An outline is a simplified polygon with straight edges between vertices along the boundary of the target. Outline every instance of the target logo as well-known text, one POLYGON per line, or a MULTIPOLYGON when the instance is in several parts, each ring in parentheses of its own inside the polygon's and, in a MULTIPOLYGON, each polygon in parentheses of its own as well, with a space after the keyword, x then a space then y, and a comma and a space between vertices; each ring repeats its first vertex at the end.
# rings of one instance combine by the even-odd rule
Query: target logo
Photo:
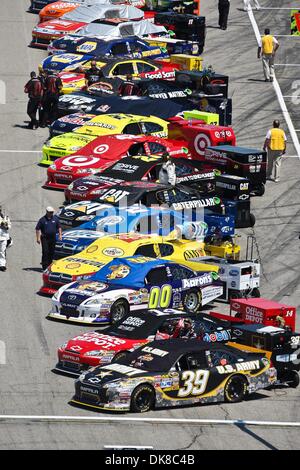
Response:
POLYGON ((199 155, 204 155, 206 147, 210 146, 211 144, 210 138, 205 134, 203 133, 199 133, 195 139, 194 142, 194 147, 196 151, 199 155))
POLYGON ((95 164, 100 161, 100 159, 96 157, 86 156, 71 156, 66 158, 65 158, 62 163, 67 166, 74 167, 84 167, 84 166, 88 167, 95 164))
POLYGON ((109 150, 109 146, 106 144, 102 144, 98 146, 93 149, 93 151, 94 153, 99 155, 104 153, 108 151, 109 150))

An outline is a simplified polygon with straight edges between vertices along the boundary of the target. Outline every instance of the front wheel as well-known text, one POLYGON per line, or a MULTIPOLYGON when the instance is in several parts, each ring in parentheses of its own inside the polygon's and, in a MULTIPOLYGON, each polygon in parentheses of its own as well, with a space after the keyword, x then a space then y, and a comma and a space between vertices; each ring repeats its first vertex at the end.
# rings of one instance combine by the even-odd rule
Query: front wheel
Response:
POLYGON ((254 214, 250 213, 249 220, 250 227, 253 227, 255 224, 256 220, 254 214))
POLYGON ((196 289, 192 289, 190 290, 184 294, 183 301, 183 306, 186 311, 190 313, 196 313, 200 311, 202 306, 202 295, 200 290, 196 289))
POLYGON ((145 384, 137 386, 134 390, 131 397, 131 404, 130 408, 132 412, 143 413, 141 412, 146 412, 152 409, 154 405, 155 401, 155 394, 154 390, 151 385, 145 384))
POLYGON ((242 376, 236 375, 230 376, 226 383, 224 389, 224 397, 226 402, 232 403, 236 403, 241 401, 244 399, 248 392, 248 387, 247 380, 242 376))
POLYGON ((115 323, 123 318, 129 311, 129 306, 126 300, 122 299, 120 299, 115 302, 112 306, 110 312, 111 323, 115 323))

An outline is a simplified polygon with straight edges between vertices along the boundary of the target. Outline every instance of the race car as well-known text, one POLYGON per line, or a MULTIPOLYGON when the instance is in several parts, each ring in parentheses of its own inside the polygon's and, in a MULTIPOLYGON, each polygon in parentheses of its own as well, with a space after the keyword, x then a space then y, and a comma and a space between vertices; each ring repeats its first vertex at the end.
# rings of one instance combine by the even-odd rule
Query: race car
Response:
POLYGON ((103 136, 98 137, 89 144, 84 147, 70 156, 57 159, 47 170, 47 180, 43 187, 58 189, 65 189, 70 184, 79 178, 83 178, 100 172, 122 158, 128 156, 142 155, 146 156, 157 155, 161 155, 166 152, 170 155, 182 156, 183 157, 188 155, 185 142, 173 141, 153 136, 136 136, 123 134, 103 136))
POLYGON ((154 79, 161 78, 167 80, 174 80, 175 76, 175 71, 179 69, 179 65, 164 62, 160 63, 153 61, 149 59, 124 57, 114 58, 103 56, 99 56, 95 57, 77 54, 67 53, 60 53, 55 55, 50 56, 43 60, 41 65, 44 70, 51 70, 58 73, 63 85, 62 90, 65 94, 66 90, 78 91, 82 88, 78 88, 82 75, 77 76, 76 73, 80 74, 91 67, 91 61, 96 60, 97 65, 102 71, 104 77, 116 77, 125 78, 129 74, 135 77, 154 79), (70 78, 70 73, 74 74, 73 79, 70 78), (65 86, 65 77, 69 79, 65 86), (72 85, 72 79, 75 83, 74 87, 72 85))
MULTIPOLYGON (((81 224, 78 228, 64 231, 62 235, 62 241, 57 237, 55 251, 55 259, 60 259, 80 252, 87 248, 92 242, 106 235, 111 235, 125 233, 153 234, 161 236, 168 236, 177 226, 181 226, 185 223, 182 218, 182 214, 180 214, 165 208, 153 208, 141 207, 138 205, 126 208, 121 208, 104 205, 97 209, 97 215, 91 220, 81 224)), ((208 231, 208 225, 204 222, 192 223, 197 225, 197 240, 203 240, 208 231)), ((187 230, 181 235, 185 236, 187 230)))
POLYGON ((268 387, 274 384, 276 380, 276 370, 271 364, 268 358, 269 354, 258 350, 254 352, 247 352, 232 346, 205 342, 201 343, 196 339, 172 339, 168 341, 154 341, 137 349, 119 362, 97 367, 81 374, 75 382, 75 394, 71 400, 72 404, 88 406, 93 409, 101 409, 117 411, 145 412, 157 407, 163 407, 221 402, 235 403, 243 400, 249 394, 268 387))
MULTIPOLYGON (((107 263, 116 258, 138 255, 154 258, 161 258, 174 261, 179 261, 189 265, 189 263, 193 264, 189 259, 206 255, 203 248, 204 244, 200 242, 175 238, 175 236, 163 237, 134 233, 132 234, 123 234, 107 236, 95 241, 84 250, 78 254, 59 260, 54 261, 43 273, 43 285, 38 292, 49 295, 54 294, 58 288, 75 280, 83 280, 88 279, 107 263)), ((214 264, 209 270, 209 265, 205 265, 205 271, 215 270, 214 264)), ((196 263, 200 266, 197 270, 201 270, 202 264, 196 263)))
POLYGON ((187 220, 196 222, 204 220, 208 225, 209 230, 207 235, 213 235, 218 229, 223 238, 234 235, 235 223, 235 218, 225 213, 225 208, 220 198, 202 194, 194 188, 188 187, 181 184, 174 187, 167 185, 145 181, 117 184, 112 188, 103 190, 96 201, 84 201, 75 203, 59 209, 57 215, 63 227, 77 227, 84 222, 91 221, 96 215, 98 210, 101 210, 104 206, 123 207, 137 205, 145 207, 149 207, 157 205, 171 208, 179 214, 183 214, 182 221, 187 220))
MULTIPOLYGON (((148 43, 136 36, 129 36, 125 38, 111 38, 109 37, 101 39, 96 37, 78 37, 66 36, 62 38, 54 41, 48 46, 48 52, 55 54, 61 53, 68 54, 77 54, 79 62, 90 60, 98 56, 121 57, 126 56, 140 58, 150 58, 152 59, 168 57, 167 51, 165 51, 161 48, 149 45, 148 43)), ((74 65, 75 57, 74 61, 70 61, 70 65, 74 65)), ((45 64, 45 68, 48 68, 45 64)))
POLYGON ((32 31, 32 40, 30 44, 31 47, 38 47, 46 49, 49 43, 53 40, 68 34, 75 33, 79 31, 89 23, 96 22, 102 19, 115 17, 120 18, 124 18, 134 20, 143 18, 144 14, 141 10, 129 5, 106 5, 96 4, 91 6, 83 5, 63 15, 59 19, 43 22, 34 27, 32 31))
POLYGON ((51 165, 56 158, 65 157, 78 151, 83 147, 94 140, 99 136, 115 134, 128 134, 137 135, 148 134, 160 137, 167 137, 167 122, 154 116, 143 116, 119 113, 121 114, 108 114, 97 116, 81 126, 73 130, 73 132, 60 135, 46 141, 43 147, 43 156, 40 165, 51 165))
MULTIPOLYGON (((164 160, 161 154, 151 155, 137 155, 127 157, 125 155, 120 161, 114 162, 110 165, 89 176, 77 179, 64 189, 66 203, 74 202, 80 200, 90 200, 97 199, 102 193, 103 188, 110 187, 124 182, 159 181, 159 174, 163 164, 164 160)), ((187 155, 183 154, 181 155, 173 155, 171 159, 175 166, 176 184, 182 183, 192 186, 205 193, 213 192, 214 186, 215 173, 203 171, 201 162, 186 159, 187 155)))
POLYGON ((49 134, 50 138, 65 133, 70 132, 77 127, 82 126, 96 116, 95 114, 88 114, 81 112, 83 113, 76 113, 67 115, 60 118, 52 123, 49 128, 49 134))
POLYGON ((74 10, 80 6, 84 5, 103 4, 101 5, 108 4, 114 5, 121 4, 129 4, 134 6, 140 8, 144 6, 144 0, 134 0, 130 1, 122 0, 69 0, 59 1, 53 2, 49 5, 44 6, 39 13, 40 22, 48 21, 62 17, 65 14, 74 10))
POLYGON ((109 322, 114 323, 122 318, 128 313, 138 310, 143 311, 148 308, 175 308, 182 307, 191 313, 196 313, 205 305, 211 302, 222 294, 223 288, 215 282, 218 273, 213 272, 214 266, 210 266, 207 271, 198 271, 196 263, 193 270, 183 264, 167 262, 160 259, 154 260, 145 256, 135 256, 123 258, 116 258, 103 267, 86 281, 76 281, 61 287, 52 298, 52 306, 48 318, 74 321, 86 324, 103 323, 109 322))
POLYGON ((223 320, 215 319, 203 312, 199 315, 187 313, 183 311, 174 309, 166 309, 162 310, 155 309, 145 312, 130 312, 113 325, 100 330, 82 333, 61 345, 58 349, 58 361, 55 367, 55 371, 77 376, 90 367, 109 364, 123 358, 135 349, 155 339, 166 340, 177 338, 196 338, 202 341, 210 342, 226 342, 234 338, 235 334, 231 324, 223 320))

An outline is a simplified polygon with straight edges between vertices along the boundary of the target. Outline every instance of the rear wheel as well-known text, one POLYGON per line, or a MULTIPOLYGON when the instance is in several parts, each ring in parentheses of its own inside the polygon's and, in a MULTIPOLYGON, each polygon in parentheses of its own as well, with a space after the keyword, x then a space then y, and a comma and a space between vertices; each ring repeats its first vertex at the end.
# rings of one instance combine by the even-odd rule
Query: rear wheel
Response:
POLYGON ((242 376, 236 375, 230 376, 226 383, 224 389, 224 397, 226 402, 235 403, 239 402, 243 400, 247 394, 248 390, 248 384, 246 379, 242 376))
POLYGON ((131 411, 139 413, 146 412, 153 408, 155 401, 155 394, 154 390, 151 385, 145 384, 137 386, 134 390, 131 397, 131 411))
POLYGON ((129 311, 129 306, 126 300, 122 299, 120 299, 115 302, 112 306, 110 312, 111 323, 114 323, 122 319, 129 311))
POLYGON ((254 288, 251 292, 251 297, 255 298, 259 298, 260 296, 260 290, 258 288, 254 288))
POLYGON ((195 313, 201 310, 202 304, 202 295, 200 290, 194 289, 190 290, 184 294, 183 301, 183 306, 187 312, 191 313, 195 313))
POLYGON ((243 298, 244 296, 242 292, 240 291, 234 290, 230 290, 228 296, 229 300, 234 299, 243 298))
POLYGON ((263 195, 265 192, 265 186, 262 182, 261 184, 255 187, 251 192, 254 196, 263 196, 263 195))

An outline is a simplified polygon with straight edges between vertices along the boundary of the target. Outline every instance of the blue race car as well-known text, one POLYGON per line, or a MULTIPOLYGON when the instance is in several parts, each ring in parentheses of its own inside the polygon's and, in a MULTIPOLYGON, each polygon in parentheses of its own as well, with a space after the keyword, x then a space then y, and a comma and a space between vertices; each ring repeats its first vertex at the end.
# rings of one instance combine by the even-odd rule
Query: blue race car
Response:
POLYGON ((43 62, 43 68, 50 70, 61 71, 66 67, 84 63, 100 56, 106 56, 116 58, 121 57, 161 59, 169 56, 166 50, 157 46, 151 46, 145 41, 136 36, 112 39, 102 39, 91 37, 81 37, 69 35, 52 42, 48 49, 53 55, 46 58, 43 62))
MULTIPOLYGON (((145 234, 156 234, 160 236, 167 236, 173 231, 176 226, 180 226, 189 225, 189 220, 183 220, 183 214, 167 208, 152 208, 142 207, 138 205, 125 208, 121 208, 105 205, 97 209, 97 215, 90 220, 80 225, 75 229, 68 230, 63 233, 62 241, 56 240, 55 259, 58 259, 79 253, 97 239, 107 235, 133 232, 145 234)), ((230 239, 234 234, 234 217, 217 216, 204 214, 204 221, 197 221, 195 224, 197 228, 197 237, 209 239, 209 237, 214 235, 217 230, 221 232, 223 240, 230 239)))
MULTIPOLYGON (((194 313, 200 311, 202 307, 222 295, 223 289, 222 285, 216 281, 218 277, 217 272, 211 271, 196 271, 185 265, 141 256, 134 256, 126 258, 116 258, 104 266, 87 280, 67 284, 61 287, 52 298, 52 309, 48 316, 55 319, 73 321, 88 324, 114 322, 119 320, 130 311, 142 310, 156 308, 174 308, 183 307, 187 312, 194 313)), ((195 266, 203 266, 198 263, 194 263, 195 266)))
POLYGON ((137 36, 129 36, 121 38, 114 38, 108 37, 108 39, 96 37, 83 36, 79 37, 76 35, 68 35, 53 41, 48 48, 48 52, 54 54, 58 54, 62 52, 79 54, 86 54, 92 57, 99 56, 123 57, 124 56, 136 57, 143 58, 141 57, 161 58, 168 57, 165 47, 151 46, 144 40, 137 36))

